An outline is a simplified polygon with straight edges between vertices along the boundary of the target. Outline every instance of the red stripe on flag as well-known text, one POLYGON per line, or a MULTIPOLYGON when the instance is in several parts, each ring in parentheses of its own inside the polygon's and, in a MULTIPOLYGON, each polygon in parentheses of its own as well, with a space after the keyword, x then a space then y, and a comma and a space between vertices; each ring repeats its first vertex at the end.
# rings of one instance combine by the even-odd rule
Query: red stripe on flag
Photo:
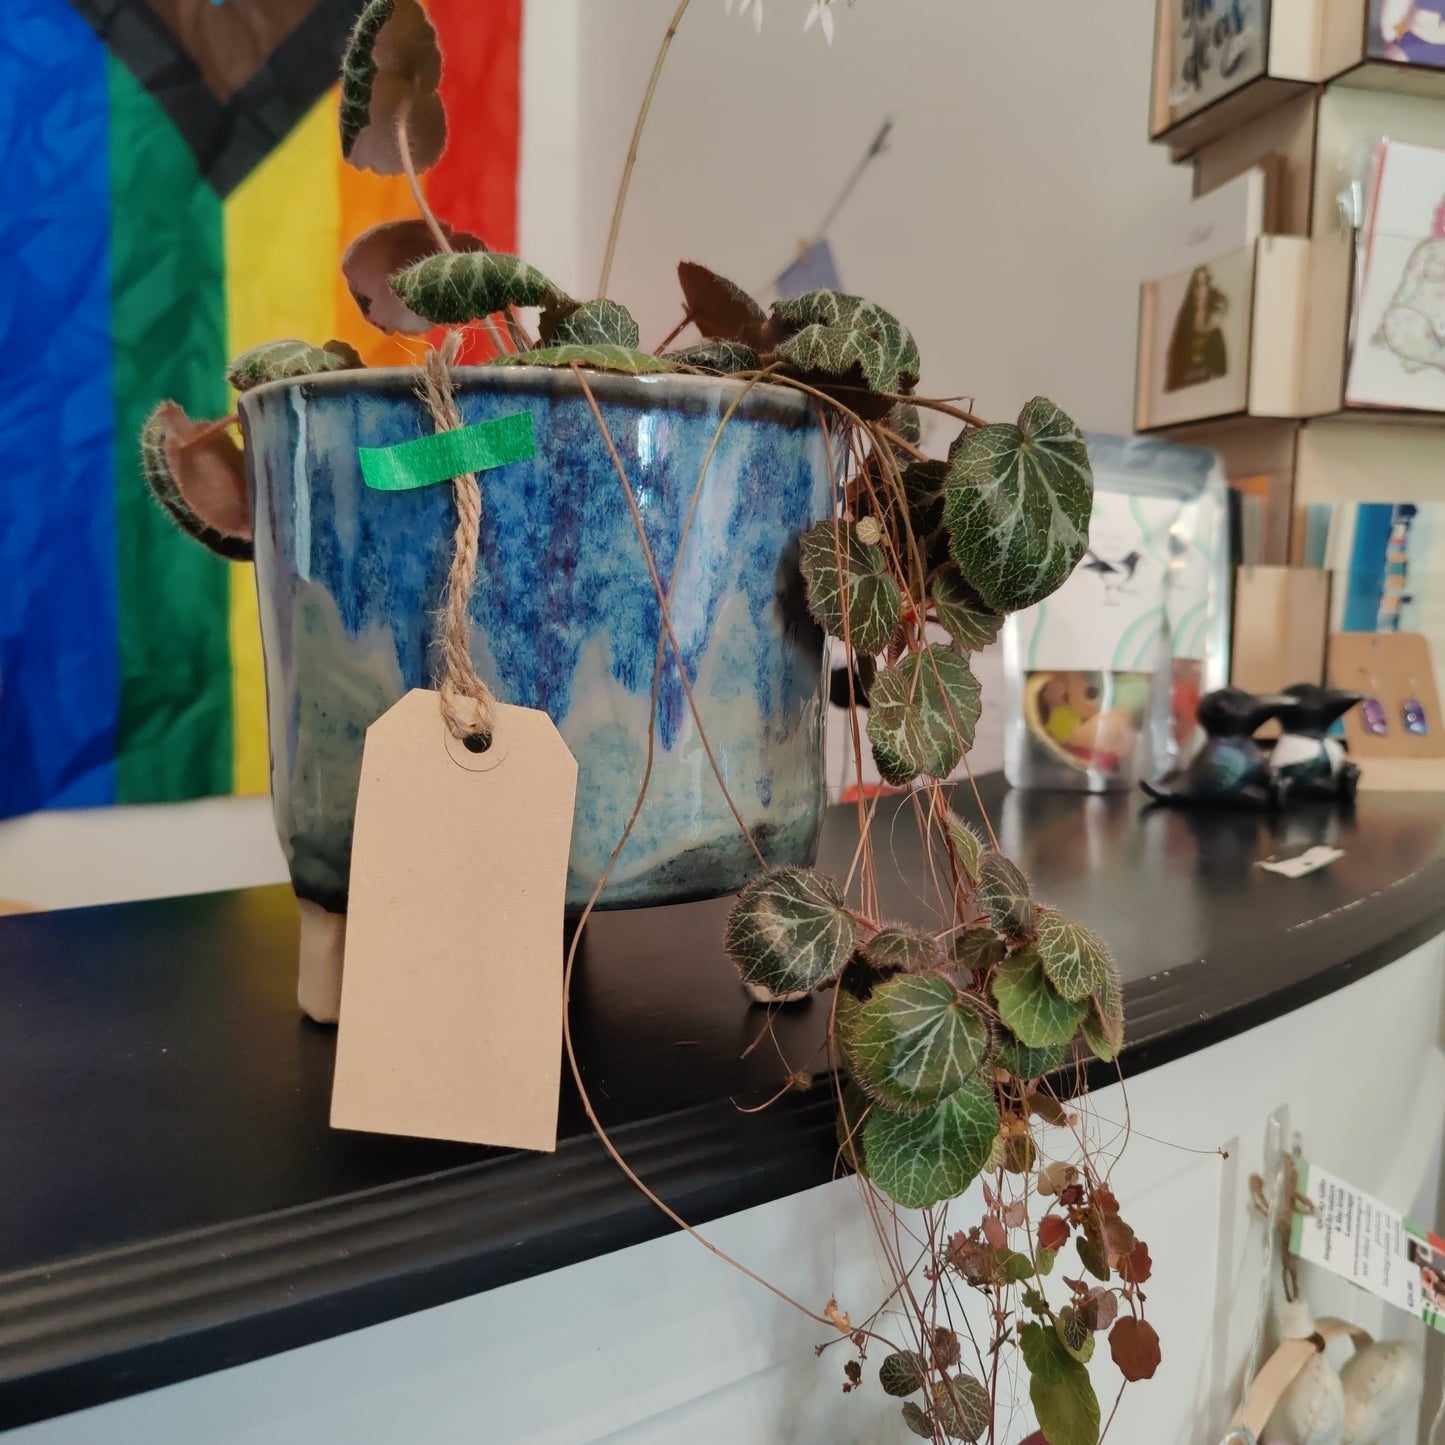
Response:
MULTIPOLYGON (((481 237, 492 249, 510 252, 516 247, 521 114, 522 0, 427 0, 427 11, 438 33, 444 61, 440 90, 448 121, 448 141, 445 153, 424 179, 428 198, 439 217, 455 227, 481 237)), ((465 345, 462 359, 481 359, 492 350, 483 334, 465 345)))

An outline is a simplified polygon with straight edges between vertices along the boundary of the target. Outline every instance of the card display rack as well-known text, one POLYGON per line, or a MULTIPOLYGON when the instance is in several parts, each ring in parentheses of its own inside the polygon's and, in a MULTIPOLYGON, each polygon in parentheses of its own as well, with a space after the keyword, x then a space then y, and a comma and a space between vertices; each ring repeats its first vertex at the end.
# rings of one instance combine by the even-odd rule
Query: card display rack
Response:
MULTIPOLYGON (((1445 43, 1433 49, 1409 35, 1396 47, 1387 42, 1391 26, 1423 9, 1439 10, 1439 35, 1445 38, 1445 0, 1412 7, 1383 0, 1158 0, 1149 133, 1174 161, 1191 165, 1196 199, 1262 167, 1271 187, 1264 234, 1171 276, 1141 278, 1135 429, 1220 452, 1227 472, 1256 498, 1254 568, 1235 595, 1251 614, 1255 686, 1266 685, 1264 598, 1309 594, 1311 606, 1271 607, 1295 632, 1321 612, 1314 592, 1266 569, 1299 566, 1304 556, 1304 517, 1312 502, 1445 503, 1445 368, 1441 368, 1440 405, 1356 405, 1351 400, 1351 346, 1380 345, 1375 321, 1354 336, 1368 291, 1360 294, 1364 228, 1377 149, 1383 140, 1445 149, 1445 43), (1220 73, 1220 31, 1204 37, 1200 58, 1218 68, 1192 96, 1179 46, 1188 26, 1242 15, 1259 30, 1228 56, 1240 78, 1227 84, 1220 73)), ((1363 758, 1367 786, 1445 787, 1445 758, 1397 759, 1363 758)), ((1339 649, 1321 637, 1307 646, 1291 632, 1293 658, 1317 657, 1323 682, 1339 649)), ((1444 241, 1445 191, 1433 235, 1444 241)))
POLYGON ((1387 37, 1395 9, 1390 0, 1156 0, 1154 63, 1150 111, 1150 138, 1167 146, 1176 160, 1188 157, 1295 98, 1303 97, 1321 85, 1445 100, 1445 46, 1427 46, 1408 34, 1393 42, 1387 37), (1243 57, 1229 49, 1242 38, 1248 47, 1243 57), (1231 33, 1242 17, 1246 34, 1231 33), (1205 80, 1189 79, 1202 68, 1205 80), (1421 63, 1426 54, 1437 63, 1421 63))

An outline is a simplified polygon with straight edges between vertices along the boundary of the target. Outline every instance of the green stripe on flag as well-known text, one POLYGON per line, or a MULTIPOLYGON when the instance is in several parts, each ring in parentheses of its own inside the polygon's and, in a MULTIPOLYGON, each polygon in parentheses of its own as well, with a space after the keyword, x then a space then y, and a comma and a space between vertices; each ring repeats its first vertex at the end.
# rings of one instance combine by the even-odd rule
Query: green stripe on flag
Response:
POLYGON ((113 56, 108 62, 111 133, 111 290, 116 406, 115 458, 121 699, 117 753, 117 795, 120 802, 164 801, 231 791, 233 767, 228 565, 179 531, 153 502, 140 475, 138 435, 155 402, 171 397, 197 419, 224 415, 230 406, 225 381, 224 255, 221 201, 198 174, 193 156, 163 111, 113 56))

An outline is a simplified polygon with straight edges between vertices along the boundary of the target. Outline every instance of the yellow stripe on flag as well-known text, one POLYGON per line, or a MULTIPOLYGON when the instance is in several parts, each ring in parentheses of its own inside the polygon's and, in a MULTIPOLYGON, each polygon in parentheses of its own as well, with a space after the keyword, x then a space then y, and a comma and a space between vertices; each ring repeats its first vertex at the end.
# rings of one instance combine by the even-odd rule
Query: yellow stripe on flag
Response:
MULTIPOLYGON (((229 354, 233 356, 263 342, 295 337, 319 346, 336 335, 336 279, 340 248, 340 157, 335 92, 323 97, 301 123, 233 193, 224 207, 229 354)), ((235 744, 235 792, 265 792, 269 786, 268 739, 254 570, 250 564, 232 565, 230 626, 235 744)))

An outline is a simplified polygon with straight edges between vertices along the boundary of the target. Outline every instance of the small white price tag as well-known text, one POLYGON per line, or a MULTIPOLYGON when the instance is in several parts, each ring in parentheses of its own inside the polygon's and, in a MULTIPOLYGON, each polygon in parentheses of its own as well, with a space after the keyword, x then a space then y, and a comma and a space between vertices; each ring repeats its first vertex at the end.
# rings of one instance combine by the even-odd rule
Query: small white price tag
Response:
POLYGON ((1291 879, 1299 878, 1319 870, 1344 856, 1344 850, 1323 845, 1316 845, 1297 855, 1286 858, 1261 860, 1257 866, 1291 879))
POLYGON ((1445 1240, 1418 1228, 1377 1199, 1307 1161, 1301 1161, 1296 1188, 1300 1196, 1309 1201, 1310 1212, 1293 1215, 1290 1251, 1301 1259, 1318 1264, 1418 1318, 1433 1329, 1445 1331, 1445 1240))

